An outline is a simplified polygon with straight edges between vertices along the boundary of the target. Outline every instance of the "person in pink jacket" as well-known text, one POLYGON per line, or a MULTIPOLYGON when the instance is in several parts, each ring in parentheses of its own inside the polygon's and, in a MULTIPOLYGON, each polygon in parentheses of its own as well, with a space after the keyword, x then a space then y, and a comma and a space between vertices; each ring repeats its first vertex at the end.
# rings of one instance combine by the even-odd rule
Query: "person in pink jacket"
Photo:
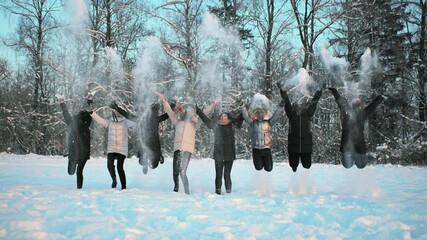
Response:
MULTIPOLYGON (((182 119, 180 120, 173 111, 164 95, 157 93, 160 98, 165 109, 175 127, 174 146, 173 169, 173 173, 174 187, 173 191, 178 192, 179 188, 179 175, 183 183, 185 194, 189 194, 189 182, 186 173, 191 156, 194 152, 195 148, 195 137, 196 131, 202 122, 197 115, 195 106, 191 104, 184 105, 184 114, 182 119)), ((219 101, 219 97, 205 109, 203 111, 207 116, 219 101)))
POLYGON ((126 189, 126 177, 124 169, 124 161, 128 153, 128 128, 136 125, 136 123, 126 119, 118 112, 114 109, 112 112, 112 120, 107 120, 101 117, 94 111, 91 115, 95 121, 103 126, 108 128, 108 134, 107 157, 107 167, 109 172, 112 179, 112 183, 111 187, 116 189, 117 183, 114 162, 117 159, 117 171, 120 179, 122 190, 126 189))

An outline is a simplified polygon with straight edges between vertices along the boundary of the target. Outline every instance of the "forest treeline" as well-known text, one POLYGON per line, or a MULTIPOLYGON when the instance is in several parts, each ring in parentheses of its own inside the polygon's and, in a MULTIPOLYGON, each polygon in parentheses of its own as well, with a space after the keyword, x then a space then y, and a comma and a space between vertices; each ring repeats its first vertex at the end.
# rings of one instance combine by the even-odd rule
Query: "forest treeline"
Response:
MULTIPOLYGON (((427 5, 425 0, 404 1, 344 0, 201 0, 163 1, 116 0, 10 0, 0 2, 2 14, 17 21, 16 27, 6 36, 1 36, 1 47, 15 50, 19 60, 0 59, 0 151, 21 154, 66 154, 66 130, 57 96, 64 97, 70 111, 75 113, 83 108, 88 93, 94 93, 94 105, 101 115, 109 117, 109 104, 114 101, 124 108, 136 113, 148 105, 143 102, 158 100, 152 95, 155 90, 164 94, 171 100, 190 101, 205 107, 218 95, 222 99, 214 115, 224 110, 237 115, 242 102, 249 103, 254 94, 259 93, 270 99, 272 111, 281 100, 277 84, 284 86, 293 100, 312 94, 318 89, 325 86, 311 125, 314 137, 313 162, 339 164, 340 158, 341 115, 332 96, 326 87, 334 87, 347 97, 358 96, 367 104, 380 94, 385 99, 368 120, 365 128, 370 163, 387 163, 409 165, 423 165, 427 164, 426 43, 426 27, 427 5)), ((275 161, 287 160, 287 143, 288 119, 284 114, 273 129, 273 153, 275 161)), ((197 134, 196 155, 200 157, 212 157, 213 133, 203 125, 197 134)), ((106 148, 106 130, 92 123, 92 156, 104 156, 106 148)), ((239 157, 250 159, 250 139, 247 127, 244 123, 242 128, 237 130, 236 140, 239 157)), ((164 155, 172 155, 174 129, 168 120, 159 127, 164 155)), ((130 156, 136 153, 137 130, 130 132, 130 156)))

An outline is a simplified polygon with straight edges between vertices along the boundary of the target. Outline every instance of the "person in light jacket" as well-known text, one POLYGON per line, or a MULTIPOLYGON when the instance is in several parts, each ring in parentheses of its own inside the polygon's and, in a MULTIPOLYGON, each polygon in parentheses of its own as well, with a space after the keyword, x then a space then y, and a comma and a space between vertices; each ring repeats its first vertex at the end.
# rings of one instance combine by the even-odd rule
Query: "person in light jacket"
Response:
POLYGON ((271 153, 272 143, 272 127, 279 119, 280 115, 283 111, 284 102, 282 101, 277 108, 271 118, 267 119, 267 109, 263 108, 256 108, 253 113, 251 117, 250 117, 246 106, 244 104, 241 108, 242 116, 245 121, 251 128, 251 141, 253 161, 254 166, 256 170, 260 171, 263 169, 268 172, 272 171, 273 167, 273 162, 271 153))
MULTIPOLYGON (((173 191, 178 192, 179 188, 179 175, 183 183, 185 194, 189 194, 189 182, 186 173, 191 156, 194 152, 195 148, 195 134, 201 123, 198 118, 194 105, 190 104, 184 105, 184 115, 182 120, 180 121, 170 106, 164 95, 157 93, 168 115, 175 127, 174 146, 173 169, 173 173, 174 187, 173 191)), ((205 114, 209 114, 217 103, 218 103, 219 99, 218 98, 203 111, 205 114)))
POLYGON ((101 117, 94 111, 91 115, 95 121, 103 126, 108 128, 108 134, 107 157, 107 167, 109 172, 112 179, 112 183, 111 187, 116 189, 117 183, 114 162, 117 159, 117 170, 120 180, 122 190, 126 189, 126 177, 124 169, 124 163, 125 159, 128 154, 128 128, 136 125, 136 123, 126 119, 118 112, 115 110, 112 111, 112 120, 107 120, 101 117))

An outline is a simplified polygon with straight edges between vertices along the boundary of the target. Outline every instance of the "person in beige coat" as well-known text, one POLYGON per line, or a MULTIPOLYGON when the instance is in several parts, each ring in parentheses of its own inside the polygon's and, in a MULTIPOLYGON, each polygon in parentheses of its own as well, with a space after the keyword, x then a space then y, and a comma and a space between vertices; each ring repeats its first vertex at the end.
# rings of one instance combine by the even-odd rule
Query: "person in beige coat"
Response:
MULTIPOLYGON (((202 122, 197 115, 195 106, 191 104, 184 105, 184 114, 182 120, 179 119, 171 108, 167 100, 164 95, 157 93, 160 98, 165 109, 175 127, 174 146, 173 169, 173 173, 174 187, 173 191, 178 192, 179 188, 179 175, 183 183, 185 194, 189 194, 189 182, 186 173, 191 156, 194 152, 195 148, 195 137, 196 131, 202 122)), ((205 109, 203 111, 207 116, 219 101, 218 97, 205 109)))
POLYGON ((126 189, 126 177, 124 169, 124 161, 128 153, 128 128, 137 125, 131 121, 124 118, 120 113, 113 109, 112 114, 112 120, 107 120, 101 117, 94 111, 91 115, 95 121, 103 126, 108 128, 107 160, 107 167, 109 172, 112 179, 112 183, 111 187, 116 189, 117 183, 114 162, 117 159, 117 171, 120 179, 122 190, 126 189))

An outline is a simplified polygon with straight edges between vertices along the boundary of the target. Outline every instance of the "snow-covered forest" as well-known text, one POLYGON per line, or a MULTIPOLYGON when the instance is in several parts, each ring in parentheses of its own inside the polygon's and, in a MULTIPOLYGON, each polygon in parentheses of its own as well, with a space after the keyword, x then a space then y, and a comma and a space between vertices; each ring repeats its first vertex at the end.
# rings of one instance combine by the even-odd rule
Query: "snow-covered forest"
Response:
MULTIPOLYGON (((270 112, 274 110, 281 100, 278 84, 287 91, 292 101, 314 95, 315 90, 324 89, 311 125, 314 137, 313 162, 339 164, 339 145, 341 135, 340 112, 328 87, 333 87, 348 98, 359 97, 367 104, 380 94, 384 100, 369 118, 365 126, 369 163, 423 165, 427 164, 426 45, 427 4, 425 0, 416 1, 304 0, 208 0, 158 1, 128 0, 10 0, 0 2, 1 13, 17 22, 10 32, 1 36, 1 48, 15 50, 19 60, 13 61, 5 57, 0 59, 0 152, 23 154, 61 155, 67 153, 66 144, 67 130, 57 98, 64 97, 71 114, 84 108, 88 93, 94 94, 94 106, 103 117, 110 117, 109 104, 114 101, 127 110, 137 114, 154 101, 160 102, 154 92, 160 92, 170 99, 206 106, 217 97, 221 98, 213 117, 224 111, 237 115, 243 102, 248 104, 256 93, 260 93, 270 99, 270 112)), ((284 114, 273 128, 273 153, 275 162, 287 159, 288 118, 284 114)), ((213 133, 203 125, 197 132, 196 157, 212 157, 213 133)), ((92 156, 104 156, 106 147, 106 129, 92 123, 92 156)), ((248 158, 251 152, 248 126, 244 124, 236 133, 237 150, 241 158, 248 158)), ((171 155, 174 128, 169 120, 160 125, 161 143, 166 155, 171 155)), ((130 131, 129 155, 135 155, 136 131, 130 131)))

